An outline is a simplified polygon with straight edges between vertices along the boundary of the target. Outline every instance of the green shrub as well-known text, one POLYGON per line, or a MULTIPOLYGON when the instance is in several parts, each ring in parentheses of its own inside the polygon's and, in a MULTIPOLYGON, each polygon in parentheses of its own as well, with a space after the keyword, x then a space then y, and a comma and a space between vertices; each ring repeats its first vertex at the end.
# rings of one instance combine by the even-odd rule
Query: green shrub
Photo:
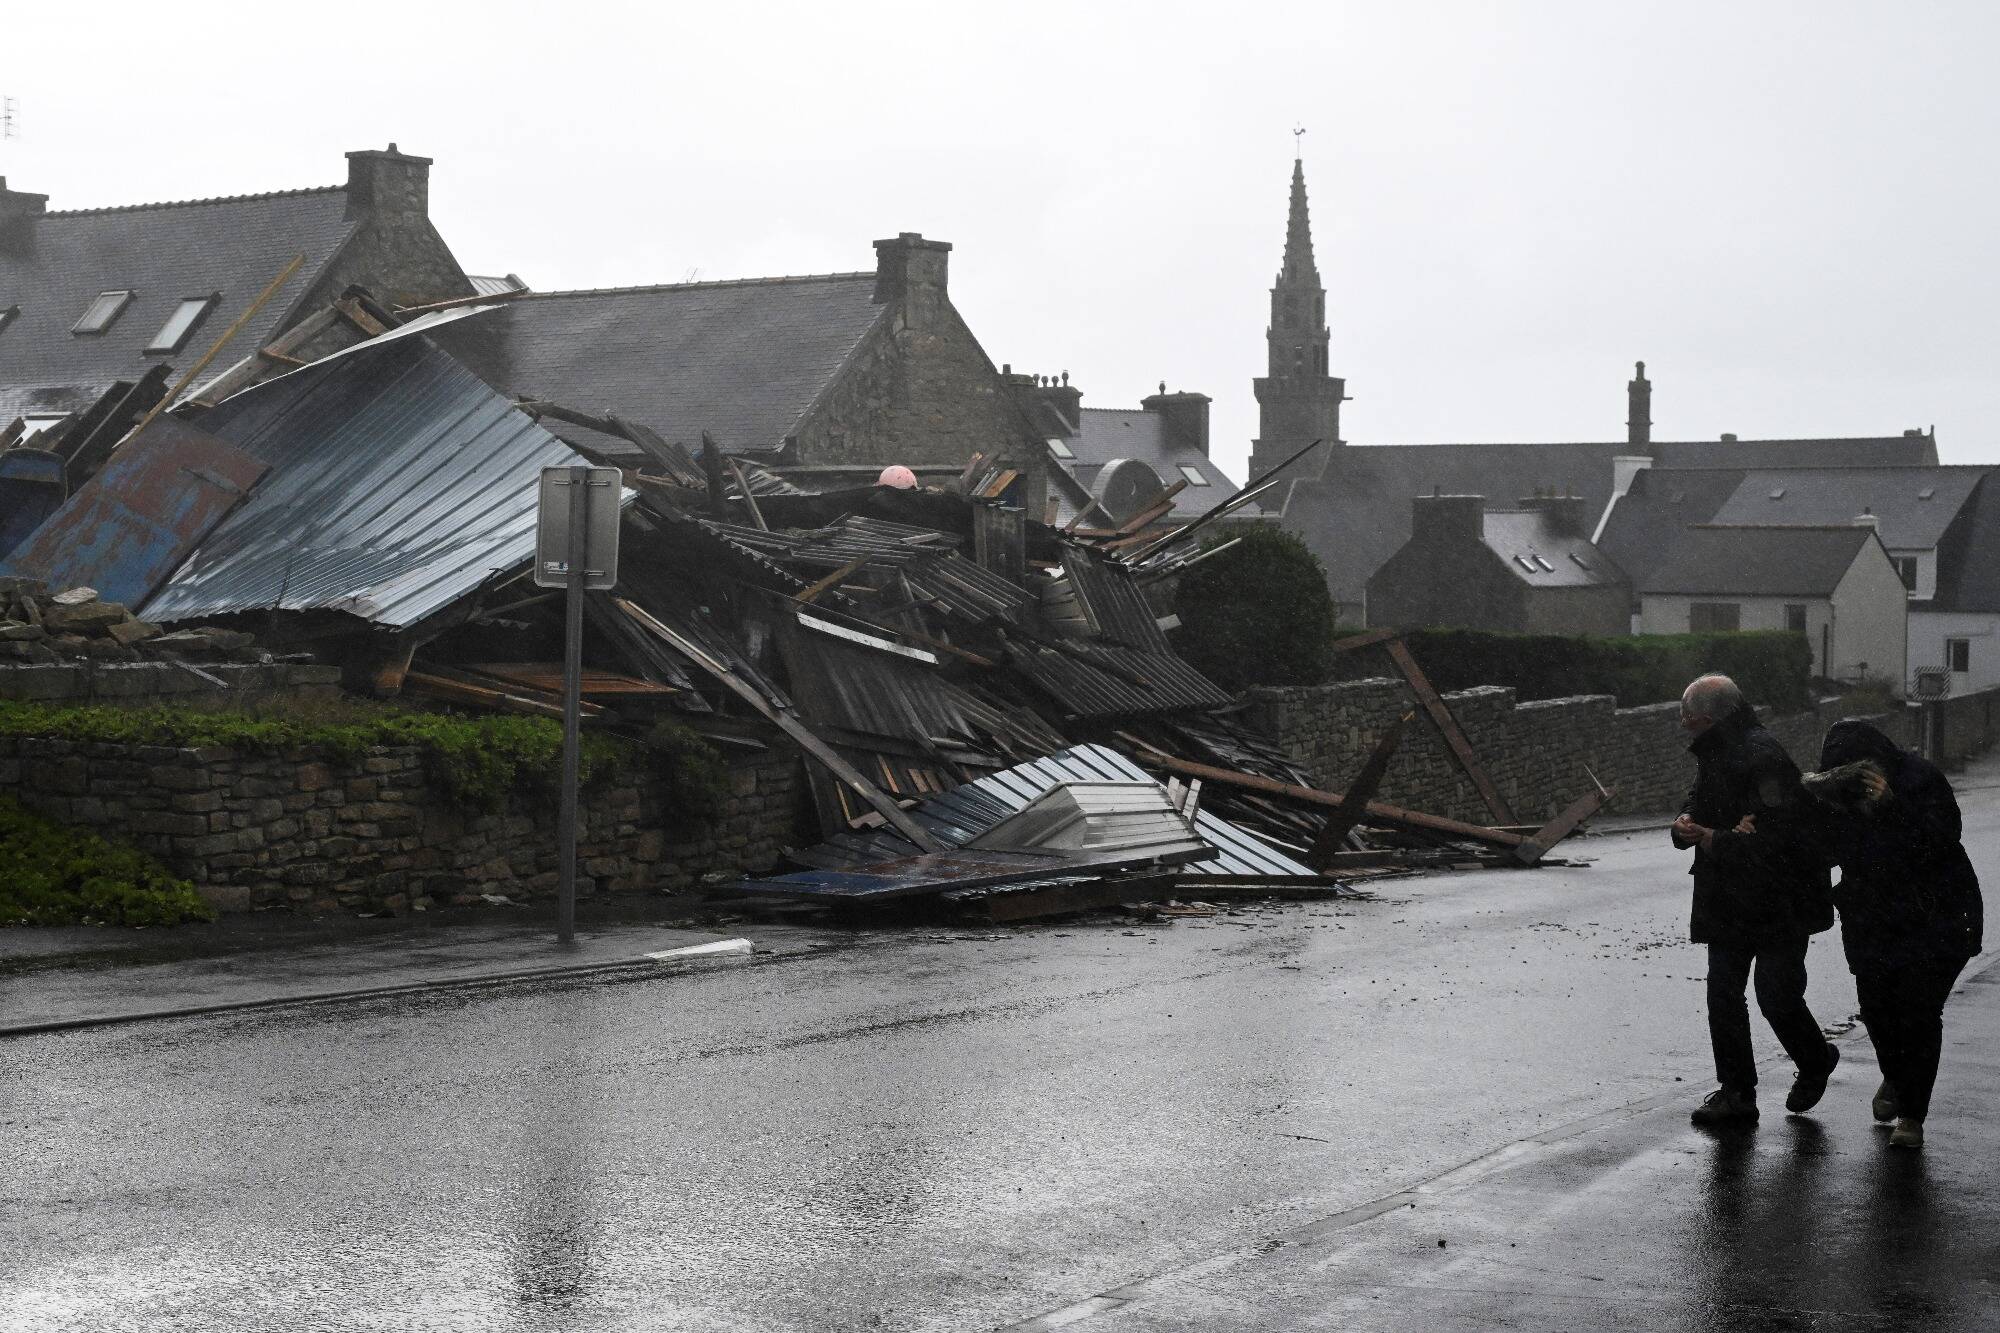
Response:
POLYGON ((188 882, 175 878, 161 863, 133 848, 113 844, 92 833, 63 826, 25 811, 10 798, 0 797, 0 925, 94 925, 169 926, 192 920, 211 920, 215 913, 188 882))
POLYGON ((1211 536, 1205 543, 1206 550, 1240 538, 1237 545, 1204 561, 1181 576, 1175 604, 1180 625, 1171 638, 1177 653, 1219 685, 1234 690, 1261 685, 1313 685, 1327 679, 1337 619, 1321 562, 1297 536, 1274 527, 1257 526, 1211 536))
MULTIPOLYGON (((1809 706, 1810 645, 1801 633, 1770 631, 1610 637, 1520 635, 1468 630, 1419 630, 1404 636, 1413 656, 1436 688, 1443 692, 1481 685, 1512 686, 1523 700, 1602 694, 1613 694, 1621 708, 1679 699, 1688 681, 1714 671, 1732 677, 1755 704, 1790 712, 1809 706)), ((1391 671, 1373 650, 1342 655, 1334 669, 1347 679, 1387 674, 1391 671)))
POLYGON ((698 733, 672 720, 662 719, 650 729, 643 742, 652 755, 652 766, 664 781, 670 812, 701 827, 713 822, 722 812, 730 791, 728 765, 719 751, 698 733))

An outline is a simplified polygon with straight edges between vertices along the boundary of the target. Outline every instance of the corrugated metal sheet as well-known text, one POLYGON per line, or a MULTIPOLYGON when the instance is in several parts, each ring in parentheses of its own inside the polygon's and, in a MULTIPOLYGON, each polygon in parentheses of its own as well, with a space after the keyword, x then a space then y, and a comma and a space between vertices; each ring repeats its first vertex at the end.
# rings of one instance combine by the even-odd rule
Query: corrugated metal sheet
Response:
POLYGON ((1047 693, 1066 716, 1073 719, 1132 717, 1188 709, 1225 707, 1231 702, 1230 696, 1182 660, 1168 653, 1148 652, 1100 641, 1065 639, 1056 645, 1009 641, 1008 659, 1047 693))
MULTIPOLYGON (((948 847, 961 847, 1058 785, 1073 782, 1125 782, 1158 786, 1151 777, 1126 757, 1102 745, 1088 744, 1053 753, 978 779, 925 802, 910 811, 915 821, 948 847)), ((1200 809, 1193 818, 1196 831, 1220 855, 1179 872, 1188 875, 1265 876, 1276 878, 1312 877, 1312 869, 1229 822, 1200 809)), ((835 868, 887 861, 909 855, 910 845, 892 832, 843 834, 797 856, 811 865, 835 868)))
POLYGON ((268 469, 264 462, 175 418, 162 416, 114 452, 104 466, 2 566, 0 571, 43 579, 53 588, 94 587, 103 600, 133 606, 141 604, 246 496, 268 469))
POLYGON ((1064 555, 1063 571, 1097 633, 1105 639, 1150 653, 1169 656, 1172 650, 1164 632, 1158 627, 1156 615, 1127 568, 1107 562, 1101 554, 1076 547, 1064 555))
POLYGON ((267 608, 341 610, 388 627, 412 625, 531 558, 540 470, 583 462, 575 453, 430 342, 405 330, 239 394, 200 419, 204 429, 266 462, 271 470, 252 499, 228 517, 141 611, 147 618, 170 621, 267 608))

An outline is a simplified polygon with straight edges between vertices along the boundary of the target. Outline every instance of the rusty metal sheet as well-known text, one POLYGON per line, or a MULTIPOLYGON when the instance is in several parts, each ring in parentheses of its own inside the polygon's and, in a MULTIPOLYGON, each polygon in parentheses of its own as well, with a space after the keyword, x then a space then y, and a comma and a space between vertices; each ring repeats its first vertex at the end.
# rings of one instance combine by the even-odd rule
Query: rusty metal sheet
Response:
POLYGON ((62 505, 66 495, 65 468, 62 458, 53 452, 35 448, 18 447, 0 451, 0 557, 4 557, 28 539, 52 513, 62 505))
POLYGON ((90 586, 106 601, 137 607, 178 568, 187 555, 241 502, 267 470, 264 462, 175 418, 161 417, 117 450, 100 471, 39 527, 35 534, 0 565, 0 572, 43 579, 53 588, 90 586))

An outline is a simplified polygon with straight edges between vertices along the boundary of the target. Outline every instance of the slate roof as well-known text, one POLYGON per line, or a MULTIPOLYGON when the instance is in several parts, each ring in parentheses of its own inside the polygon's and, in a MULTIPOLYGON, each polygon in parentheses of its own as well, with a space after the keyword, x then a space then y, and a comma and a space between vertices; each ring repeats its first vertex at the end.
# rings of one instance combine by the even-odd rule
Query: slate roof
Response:
POLYGON ((1711 521, 1722 524, 1847 524, 1864 511, 1875 514, 1882 543, 1891 550, 1925 550, 1934 548, 1988 469, 1968 466, 1752 471, 1714 513, 1711 521))
MULTIPOLYGON (((876 274, 867 273, 525 294, 434 333, 436 341, 493 387, 512 397, 543 399, 595 415, 616 415, 650 428, 670 441, 697 447, 705 429, 729 452, 776 451, 825 392, 891 307, 875 303, 876 274)), ((584 442, 614 454, 634 454, 630 444, 596 435, 584 442)))
POLYGON ((1618 498, 1605 518, 1597 543, 1631 578, 1635 587, 1642 586, 1691 525, 1709 523, 1748 474, 1742 469, 1690 469, 1673 471, 1644 469, 1634 477, 1626 494, 1618 498))
POLYGON ((0 423, 29 411, 67 412, 88 405, 116 379, 137 380, 152 360, 191 365, 298 253, 305 253, 306 265, 220 355, 216 364, 230 364, 269 340, 291 317, 296 304, 360 225, 349 219, 347 189, 338 186, 255 195, 42 214, 32 225, 33 243, 21 254, 0 253, 0 310, 17 305, 20 313, 0 331, 0 423), (184 298, 222 295, 176 355, 143 352, 184 298), (128 289, 136 295, 104 334, 79 336, 69 332, 100 292, 128 289))
POLYGON ((1168 519, 1186 522, 1236 493, 1239 486, 1199 448, 1177 445, 1169 438, 1160 414, 1140 409, 1081 408, 1078 432, 1064 441, 1076 456, 1076 461, 1058 460, 1064 469, 1095 494, 1097 481, 1105 466, 1121 458, 1146 462, 1167 486, 1184 479, 1190 483, 1177 495, 1168 519), (1199 483, 1182 474, 1181 467, 1192 468, 1203 480, 1199 483))
POLYGON ((1789 596, 1819 598, 1830 595, 1866 545, 1877 540, 1873 530, 1864 526, 1705 526, 1691 527, 1637 590, 1643 594, 1710 596, 1789 596))
POLYGON ((2000 469, 1992 469, 1981 479, 1961 509, 1960 523, 1941 548, 1936 596, 1923 607, 1929 610, 2000 613, 2000 469))
POLYGON ((1482 543, 1495 554, 1515 579, 1532 587, 1568 588, 1619 585, 1625 580, 1622 571, 1584 536, 1564 533, 1552 525, 1548 514, 1537 510, 1487 509, 1482 516, 1482 543))
MULTIPOLYGON (((1585 498, 1592 515, 1601 514, 1614 486, 1614 459, 1634 448, 1624 440, 1604 442, 1395 445, 1346 445, 1327 450, 1321 475, 1284 487, 1282 526, 1299 534, 1324 562, 1336 601, 1361 604, 1367 580, 1410 536, 1411 499, 1433 493, 1476 494, 1503 505, 1548 486, 1585 498)), ((1833 439, 1654 442, 1654 470, 1934 465, 1936 440, 1927 434, 1833 439)))

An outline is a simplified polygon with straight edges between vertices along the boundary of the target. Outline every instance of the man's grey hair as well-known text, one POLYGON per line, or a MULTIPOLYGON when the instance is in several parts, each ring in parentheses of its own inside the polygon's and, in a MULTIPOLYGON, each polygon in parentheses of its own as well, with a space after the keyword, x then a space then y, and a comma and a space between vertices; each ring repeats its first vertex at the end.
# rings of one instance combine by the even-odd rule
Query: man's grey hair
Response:
POLYGON ((1685 715, 1719 721, 1729 716, 1744 705, 1744 696, 1734 681, 1725 675, 1709 674, 1695 679, 1684 691, 1681 708, 1685 715))

